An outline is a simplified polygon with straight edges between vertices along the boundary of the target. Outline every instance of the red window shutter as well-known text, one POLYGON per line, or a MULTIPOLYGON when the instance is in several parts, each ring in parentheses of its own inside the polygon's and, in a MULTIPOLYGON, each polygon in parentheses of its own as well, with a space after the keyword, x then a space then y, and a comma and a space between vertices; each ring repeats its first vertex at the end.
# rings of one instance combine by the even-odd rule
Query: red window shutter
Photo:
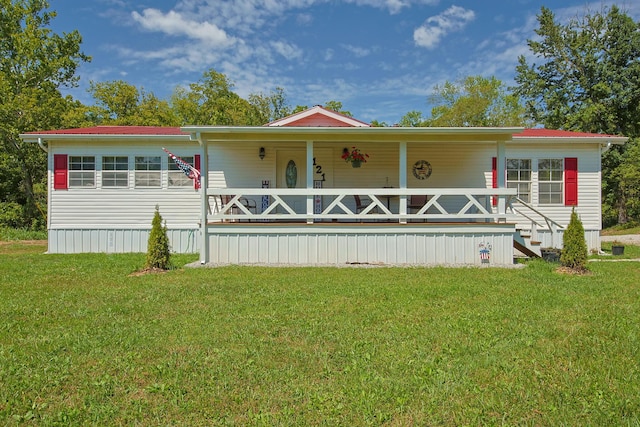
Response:
MULTIPOLYGON (((492 188, 496 188, 498 187, 497 164, 497 157, 493 157, 492 160, 492 188)), ((492 205, 495 206, 497 205, 497 197, 493 196, 495 197, 492 197, 492 205)))
POLYGON ((55 154, 54 159, 53 188, 56 189, 63 190, 68 188, 68 165, 67 160, 68 156, 65 154, 55 154))
MULTIPOLYGON (((195 154, 194 157, 194 166, 201 174, 201 159, 199 154, 195 154)), ((200 180, 198 179, 194 179, 194 189, 199 189, 200 187, 200 180)))
POLYGON ((574 206, 578 205, 578 158, 564 158, 565 192, 565 206, 574 206))

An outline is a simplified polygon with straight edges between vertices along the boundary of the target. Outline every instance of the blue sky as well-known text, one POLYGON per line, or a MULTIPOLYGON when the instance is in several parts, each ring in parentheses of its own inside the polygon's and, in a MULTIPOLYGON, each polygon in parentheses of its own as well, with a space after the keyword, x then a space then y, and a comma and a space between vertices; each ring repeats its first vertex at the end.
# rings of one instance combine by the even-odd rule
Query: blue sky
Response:
MULTIPOLYGON (((435 85, 472 75, 495 76, 508 84, 512 84, 518 55, 529 55, 526 40, 535 36, 536 16, 543 5, 550 8, 561 21, 610 5, 611 1, 557 0, 162 0, 51 0, 51 8, 59 13, 51 25, 56 32, 79 30, 83 38, 83 51, 94 59, 79 69, 80 86, 67 92, 86 104, 94 102, 86 91, 90 81, 122 80, 167 99, 176 87, 195 82, 210 68, 223 73, 235 84, 234 90, 243 97, 259 92, 268 93, 278 86, 284 88, 289 104, 312 106, 336 99, 357 118, 365 121, 378 120, 393 125, 408 111, 417 110, 429 115, 428 97, 435 85)), ((615 3, 636 20, 640 20, 640 1, 627 0, 615 3)))

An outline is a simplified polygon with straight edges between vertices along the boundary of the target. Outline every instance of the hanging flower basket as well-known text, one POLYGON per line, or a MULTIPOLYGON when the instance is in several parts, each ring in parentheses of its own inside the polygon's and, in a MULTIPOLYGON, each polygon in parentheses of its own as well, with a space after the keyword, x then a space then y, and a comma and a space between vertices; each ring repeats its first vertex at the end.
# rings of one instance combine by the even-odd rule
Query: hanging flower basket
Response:
POLYGON ((361 152, 361 150, 353 146, 351 150, 344 148, 343 153, 341 157, 346 162, 351 164, 353 168, 357 168, 361 167, 362 163, 366 163, 369 155, 361 152))

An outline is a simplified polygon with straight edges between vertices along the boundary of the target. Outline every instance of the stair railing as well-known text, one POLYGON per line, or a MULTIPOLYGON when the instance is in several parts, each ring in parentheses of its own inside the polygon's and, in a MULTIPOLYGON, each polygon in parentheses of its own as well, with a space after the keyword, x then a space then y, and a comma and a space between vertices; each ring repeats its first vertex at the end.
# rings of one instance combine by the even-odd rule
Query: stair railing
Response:
POLYGON ((515 214, 519 215, 531 221, 531 225, 532 239, 537 239, 537 227, 543 227, 543 225, 534 219, 532 214, 525 213, 523 209, 519 209, 514 205, 514 201, 523 207, 536 214, 543 219, 547 227, 551 231, 552 243, 552 248, 559 248, 559 235, 558 231, 563 229, 562 225, 536 209, 532 206, 517 196, 513 196, 507 199, 507 208, 511 210, 515 214), (536 236, 533 235, 535 232, 536 236))

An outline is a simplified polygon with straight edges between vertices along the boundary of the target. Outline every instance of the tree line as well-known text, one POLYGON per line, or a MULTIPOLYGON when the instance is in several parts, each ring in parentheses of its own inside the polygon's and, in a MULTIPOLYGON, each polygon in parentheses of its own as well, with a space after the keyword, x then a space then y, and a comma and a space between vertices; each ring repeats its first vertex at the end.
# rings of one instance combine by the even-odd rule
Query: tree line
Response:
MULTIPOLYGON (((51 32, 50 23, 56 16, 46 0, 0 0, 0 147, 0 226, 42 228, 46 226, 46 155, 36 145, 21 143, 18 134, 31 131, 104 125, 179 126, 188 124, 258 126, 308 108, 288 105, 284 88, 278 87, 268 93, 254 93, 244 99, 237 94, 229 77, 212 69, 205 71, 199 80, 185 87, 176 87, 168 99, 160 99, 152 93, 121 80, 90 83, 88 90, 95 103, 87 106, 60 91, 64 88, 78 86, 77 67, 92 59, 81 50, 82 37, 77 30, 60 35, 51 32)), ((529 63, 524 56, 518 57, 514 87, 508 87, 495 77, 471 76, 436 86, 428 100, 433 107, 428 116, 419 111, 410 111, 400 119, 398 126, 543 126, 547 128, 628 136, 630 140, 624 147, 615 146, 603 154, 603 224, 640 222, 640 24, 615 6, 559 23, 550 9, 543 7, 538 16, 538 27, 528 45, 534 59, 529 63)), ((325 103, 326 107, 351 116, 338 100, 325 103)), ((371 125, 384 127, 388 124, 374 120, 371 125)))

